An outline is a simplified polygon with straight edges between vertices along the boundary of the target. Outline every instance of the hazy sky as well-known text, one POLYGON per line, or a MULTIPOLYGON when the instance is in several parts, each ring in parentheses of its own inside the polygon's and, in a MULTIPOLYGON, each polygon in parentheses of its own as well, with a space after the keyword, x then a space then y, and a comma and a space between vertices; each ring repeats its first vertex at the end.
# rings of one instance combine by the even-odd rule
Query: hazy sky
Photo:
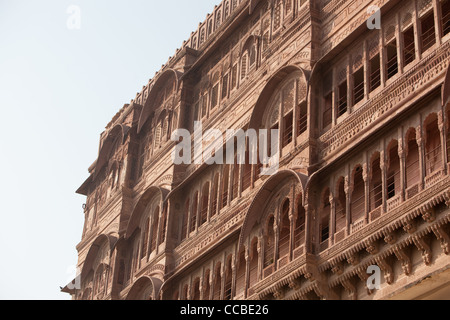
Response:
POLYGON ((220 0, 130 0, 126 1, 88 0, 0 0, 0 104, 1 112, 0 169, 3 173, 0 188, 0 299, 70 299, 69 295, 60 293, 59 286, 64 286, 74 277, 70 270, 77 262, 76 244, 80 243, 84 217, 82 207, 86 198, 74 193, 88 176, 87 169, 97 157, 100 134, 111 119, 125 103, 129 103, 155 73, 182 44, 220 0), (70 29, 66 23, 71 16, 67 10, 73 4, 80 9, 80 29, 70 29))

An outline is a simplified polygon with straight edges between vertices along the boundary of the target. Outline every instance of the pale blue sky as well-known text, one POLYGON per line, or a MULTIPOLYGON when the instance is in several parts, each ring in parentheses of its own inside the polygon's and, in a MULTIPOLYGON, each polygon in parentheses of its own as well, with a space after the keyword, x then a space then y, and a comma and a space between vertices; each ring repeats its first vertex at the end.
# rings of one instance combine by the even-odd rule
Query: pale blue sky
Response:
POLYGON ((82 205, 86 198, 74 193, 88 176, 87 169, 97 156, 100 133, 115 114, 125 103, 129 103, 155 73, 182 44, 220 0, 130 0, 126 1, 88 0, 0 0, 0 105, 1 111, 0 168, 3 173, 0 189, 0 299, 69 299, 68 295, 59 292, 59 288, 70 281, 69 267, 77 264, 77 253, 75 247, 80 242, 83 223, 82 205), (66 11, 70 5, 77 5, 81 10, 81 30, 69 30, 66 23, 69 16, 66 11))

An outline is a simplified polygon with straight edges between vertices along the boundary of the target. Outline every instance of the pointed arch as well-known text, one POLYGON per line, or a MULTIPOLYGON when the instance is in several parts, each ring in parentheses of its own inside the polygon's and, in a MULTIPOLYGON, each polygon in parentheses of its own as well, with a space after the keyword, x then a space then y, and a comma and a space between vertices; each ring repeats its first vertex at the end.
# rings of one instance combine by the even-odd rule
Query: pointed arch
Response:
POLYGON ((281 170, 276 174, 270 177, 262 186, 255 196, 251 204, 250 205, 241 228, 238 247, 243 246, 245 240, 249 235, 254 226, 260 223, 262 218, 262 213, 271 195, 283 181, 289 178, 294 178, 298 182, 303 198, 305 193, 304 189, 308 181, 308 177, 293 170, 281 170))
POLYGON ((156 105, 158 101, 157 100, 159 97, 159 93, 164 90, 167 85, 173 85, 173 89, 176 93, 179 89, 179 85, 180 79, 183 74, 176 70, 172 69, 168 69, 160 74, 155 81, 149 93, 146 101, 141 113, 139 120, 137 130, 138 135, 151 115, 153 111, 155 111, 157 107, 156 105))
POLYGON ((146 190, 139 199, 135 206, 129 219, 125 234, 125 238, 129 238, 138 227, 142 217, 148 204, 156 197, 158 197, 158 204, 161 209, 163 204, 166 200, 169 192, 167 189, 154 186, 152 186, 146 190))
POLYGON ((147 276, 143 276, 135 282, 130 290, 127 295, 126 300, 158 300, 160 289, 163 283, 160 279, 153 277, 147 276))

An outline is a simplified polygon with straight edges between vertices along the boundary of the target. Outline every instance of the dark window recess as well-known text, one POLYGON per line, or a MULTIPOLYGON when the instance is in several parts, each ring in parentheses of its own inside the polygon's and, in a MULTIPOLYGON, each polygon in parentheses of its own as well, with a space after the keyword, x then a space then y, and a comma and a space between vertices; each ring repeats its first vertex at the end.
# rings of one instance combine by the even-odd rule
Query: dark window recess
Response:
POLYGON ((332 92, 331 92, 325 96, 324 99, 323 104, 324 102, 323 119, 323 128, 325 128, 330 125, 331 125, 332 121, 332 92))
POLYGON ((403 64, 404 68, 406 66, 415 60, 415 47, 414 30, 412 26, 410 28, 403 32, 403 42, 404 40, 403 57, 404 62, 403 64))
POLYGON ((338 100, 337 117, 339 117, 346 113, 348 104, 347 101, 347 81, 344 81, 343 83, 339 85, 338 90, 338 100))
POLYGON ((421 19, 421 29, 422 53, 429 49, 430 48, 435 44, 436 41, 435 34, 434 16, 432 12, 421 19))
POLYGON ((355 105, 364 99, 364 70, 362 67, 356 71, 353 75, 353 105, 355 105))
POLYGON ((306 103, 302 103, 299 108, 299 112, 298 125, 297 130, 298 130, 297 134, 299 135, 307 131, 307 105, 306 103))
POLYGON ((388 199, 390 199, 394 197, 395 195, 395 179, 392 175, 392 177, 388 179, 387 184, 388 184, 387 187, 388 199))
POLYGON ((377 55, 373 57, 370 61, 370 92, 371 92, 380 86, 381 82, 380 63, 380 56, 378 53, 377 55))
POLYGON ((442 31, 444 36, 450 33, 450 0, 446 0, 441 3, 442 21, 442 31))
POLYGON ((398 73, 398 65, 397 48, 396 39, 388 44, 386 48, 387 58, 387 63, 386 67, 387 75, 387 79, 391 79, 394 75, 398 73))
POLYGON ((283 143, 283 147, 287 146, 288 144, 292 142, 293 136, 293 113, 291 112, 284 117, 284 122, 283 143))

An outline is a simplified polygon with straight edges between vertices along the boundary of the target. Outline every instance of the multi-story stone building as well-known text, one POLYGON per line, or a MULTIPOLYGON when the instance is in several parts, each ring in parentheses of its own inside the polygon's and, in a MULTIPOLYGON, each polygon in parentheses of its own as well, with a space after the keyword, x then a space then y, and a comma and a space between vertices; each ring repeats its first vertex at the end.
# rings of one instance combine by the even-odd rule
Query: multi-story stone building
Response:
POLYGON ((407 299, 450 298, 450 71, 450 0, 323 0, 223 0, 134 99, 116 114, 101 136, 98 158, 89 169, 89 177, 77 192, 87 196, 83 236, 78 246, 80 277, 63 290, 76 299, 407 299), (174 164, 171 154, 178 142, 171 140, 171 134, 179 127, 194 132, 194 121, 201 121, 203 129, 279 129, 279 171, 271 176, 260 175, 261 164, 195 164, 174 164), (380 21, 379 28, 369 29, 366 22, 373 13, 375 26, 380 21), (372 288, 377 275, 381 274, 379 288, 372 288))

